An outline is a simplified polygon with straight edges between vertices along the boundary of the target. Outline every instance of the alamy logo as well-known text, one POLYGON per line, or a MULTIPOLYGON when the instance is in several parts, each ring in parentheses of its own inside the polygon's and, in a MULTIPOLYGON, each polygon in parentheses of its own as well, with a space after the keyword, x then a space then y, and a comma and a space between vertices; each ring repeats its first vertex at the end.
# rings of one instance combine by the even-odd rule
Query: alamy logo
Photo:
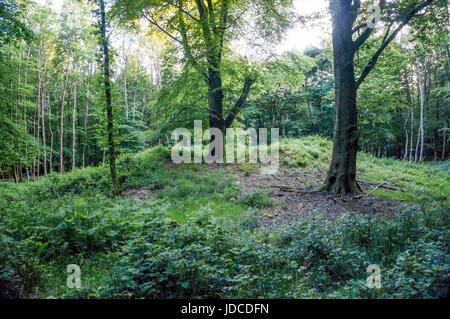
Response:
POLYGON ((77 288, 77 289, 81 288, 81 271, 79 266, 75 264, 69 264, 67 268, 67 273, 71 274, 67 277, 67 279, 66 283, 68 288, 77 288))
POLYGON ((376 25, 381 19, 381 7, 378 5, 373 5, 369 7, 368 11, 370 12, 369 17, 367 24, 367 27, 371 29, 374 29, 376 25))
POLYGON ((271 144, 269 148, 268 141, 268 128, 262 128, 257 131, 255 128, 249 128, 245 130, 241 128, 227 128, 225 134, 225 148, 224 145, 224 137, 222 131, 217 128, 210 128, 203 131, 201 119, 194 121, 194 144, 192 148, 191 132, 185 128, 177 128, 172 133, 172 140, 178 143, 172 149, 171 158, 174 163, 200 163, 204 162, 209 164, 214 163, 246 163, 246 154, 248 154, 248 163, 257 163, 258 161, 263 164, 262 173, 271 174, 275 173, 278 169, 279 165, 279 128, 274 128, 270 129, 271 144), (203 148, 202 143, 205 139, 211 141, 207 147, 203 148))
POLYGON ((382 287, 381 282, 381 270, 378 264, 372 264, 368 266, 366 271, 369 275, 367 278, 367 287, 371 289, 376 288, 380 288, 382 287))

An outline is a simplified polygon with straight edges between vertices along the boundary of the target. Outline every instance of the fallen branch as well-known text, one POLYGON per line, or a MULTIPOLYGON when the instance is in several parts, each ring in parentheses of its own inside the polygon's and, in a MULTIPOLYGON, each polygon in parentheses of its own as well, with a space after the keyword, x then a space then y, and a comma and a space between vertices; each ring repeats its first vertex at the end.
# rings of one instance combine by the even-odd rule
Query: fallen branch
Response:
POLYGON ((379 188, 382 188, 397 191, 405 192, 405 190, 401 188, 390 185, 386 185, 385 182, 379 183, 379 184, 372 182, 361 180, 359 180, 358 183, 363 183, 367 184, 371 186, 376 186, 369 192, 372 192, 379 188))
POLYGON ((328 199, 331 199, 333 202, 338 203, 336 199, 335 200, 332 196, 328 196, 328 199))
POLYGON ((270 185, 270 187, 277 188, 281 189, 282 191, 289 192, 303 192, 307 191, 307 189, 299 188, 294 187, 285 185, 270 185))
POLYGON ((285 185, 280 185, 282 186, 276 185, 271 185, 271 187, 274 187, 279 188, 284 191, 289 192, 294 192, 298 189, 296 188, 291 186, 285 185))

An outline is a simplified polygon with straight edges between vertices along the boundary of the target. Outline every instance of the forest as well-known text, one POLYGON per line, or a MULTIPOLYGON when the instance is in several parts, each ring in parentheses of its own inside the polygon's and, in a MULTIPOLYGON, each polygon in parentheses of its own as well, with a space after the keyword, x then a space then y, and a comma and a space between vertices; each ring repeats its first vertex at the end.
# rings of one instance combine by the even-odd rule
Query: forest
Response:
POLYGON ((450 280, 450 161, 450 6, 445 0, 0 0, 0 299, 96 299, 263 298, 314 299, 331 298, 396 299, 449 298, 450 280), (236 142, 231 132, 243 132, 243 153, 228 147, 236 142), (266 153, 277 165, 251 159, 266 153))

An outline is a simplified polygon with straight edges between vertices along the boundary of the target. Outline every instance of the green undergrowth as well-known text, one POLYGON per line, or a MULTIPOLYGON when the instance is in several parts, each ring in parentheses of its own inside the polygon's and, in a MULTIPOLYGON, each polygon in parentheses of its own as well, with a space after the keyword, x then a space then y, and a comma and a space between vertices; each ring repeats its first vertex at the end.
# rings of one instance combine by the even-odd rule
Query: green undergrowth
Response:
MULTIPOLYGON (((360 153, 358 163, 360 178, 375 183, 386 183, 405 190, 394 192, 379 188, 373 194, 380 197, 404 200, 419 203, 420 210, 404 211, 391 220, 373 219, 348 214, 333 223, 315 219, 306 219, 277 231, 261 228, 261 211, 277 204, 268 196, 269 188, 246 194, 233 180, 237 170, 249 175, 258 173, 255 167, 248 164, 212 169, 206 165, 183 164, 175 165, 170 162, 170 149, 161 146, 133 155, 121 155, 117 163, 122 190, 144 189, 151 194, 146 201, 129 196, 112 197, 108 166, 91 167, 64 174, 52 174, 37 181, 18 184, 0 182, 0 297, 43 298, 176 298, 186 297, 221 298, 332 298, 345 297, 368 298, 427 298, 444 296, 449 280, 448 165, 419 164, 414 165, 389 159, 378 159, 360 153), (366 267, 371 264, 378 264, 382 272, 382 289, 368 289, 366 267), (68 264, 78 264, 81 270, 82 289, 71 289, 66 286, 68 264)), ((326 170, 331 147, 331 142, 315 137, 280 141, 281 164, 285 168, 313 173, 326 170)))
MULTIPOLYGON (((368 154, 359 152, 357 163, 357 179, 394 187, 396 189, 387 189, 380 187, 372 192, 376 185, 366 188, 364 191, 376 197, 411 202, 447 201, 450 196, 450 162, 436 163, 424 163, 414 164, 389 158, 376 158, 368 154)), ((332 142, 317 136, 302 137, 304 138, 282 140, 280 144, 280 163, 289 169, 313 173, 326 173, 331 157, 332 142)))

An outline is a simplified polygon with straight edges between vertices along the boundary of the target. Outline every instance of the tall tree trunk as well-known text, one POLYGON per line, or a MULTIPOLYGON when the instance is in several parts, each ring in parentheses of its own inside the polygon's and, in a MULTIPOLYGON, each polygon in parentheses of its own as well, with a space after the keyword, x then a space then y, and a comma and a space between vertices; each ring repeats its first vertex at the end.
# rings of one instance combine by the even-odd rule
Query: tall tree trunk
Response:
POLYGON ((435 114, 435 118, 436 122, 434 126, 433 138, 434 150, 434 160, 435 162, 438 161, 439 156, 438 152, 439 154, 439 100, 437 97, 436 99, 435 114))
POLYGON ((141 115, 142 117, 140 118, 144 119, 145 112, 147 108, 147 94, 144 94, 144 101, 142 109, 142 115, 141 115))
MULTIPOLYGON (((37 91, 38 95, 37 100, 37 138, 39 142, 40 132, 40 125, 42 122, 43 118, 41 118, 42 106, 42 75, 41 68, 43 49, 43 42, 42 40, 42 45, 39 45, 38 52, 38 60, 37 64, 38 74, 38 86, 37 91)), ((37 154, 37 175, 39 179, 40 175, 39 154, 37 154)))
MULTIPOLYGON (((441 159, 444 160, 445 160, 446 154, 446 144, 447 140, 446 135, 446 129, 444 129, 443 134, 443 143, 441 159)), ((448 128, 449 126, 448 119, 445 123, 446 123, 445 128, 448 128)))
POLYGON ((413 142, 414 136, 414 99, 411 99, 411 115, 410 134, 410 139, 409 158, 409 163, 412 163, 413 154, 413 150, 414 140, 413 142))
POLYGON ((406 161, 408 156, 408 148, 409 140, 408 123, 410 115, 409 111, 408 109, 408 113, 405 119, 405 125, 404 123, 405 133, 405 144, 403 160, 406 161))
MULTIPOLYGON (((432 4, 433 0, 428 0, 421 3, 406 14, 396 28, 391 32, 389 26, 381 44, 362 71, 357 80, 355 80, 354 69, 354 53, 366 42, 373 32, 374 28, 366 24, 364 31, 353 40, 353 35, 358 28, 353 29, 353 23, 357 20, 361 6, 361 1, 343 0, 329 0, 333 29, 332 33, 334 57, 335 90, 336 114, 332 159, 325 184, 325 188, 336 193, 349 193, 362 191, 356 181, 356 159, 358 148, 356 93, 358 88, 377 63, 379 57, 405 25, 423 9, 432 4)), ((385 1, 381 1, 379 6, 384 7, 385 1)))
POLYGON ((65 97, 68 81, 69 69, 67 66, 66 72, 66 76, 62 94, 61 110, 60 119, 60 173, 64 173, 63 152, 64 132, 64 111, 65 97))
POLYGON ((87 138, 88 134, 87 129, 89 114, 89 107, 90 89, 90 85, 91 69, 92 65, 90 65, 89 68, 87 80, 87 84, 86 103, 84 121, 84 141, 83 145, 82 162, 82 166, 84 169, 85 165, 85 158, 87 142, 87 138))
POLYGON ((419 80, 420 102, 420 111, 419 126, 418 139, 416 147, 416 151, 415 162, 421 162, 423 159, 424 137, 424 110, 426 101, 427 89, 427 67, 426 65, 427 61, 425 57, 423 68, 424 71, 423 76, 423 81, 420 81, 420 75, 418 76, 419 80))
POLYGON ((224 134, 225 130, 225 123, 223 117, 223 96, 222 81, 220 72, 212 68, 210 68, 208 72, 208 79, 206 79, 208 86, 208 94, 209 116, 209 120, 210 128, 216 128, 220 129, 224 134))
MULTIPOLYGON (((28 132, 27 125, 27 104, 26 102, 27 98, 26 93, 23 97, 24 119, 24 132, 26 133, 28 132)), ((29 59, 31 51, 31 47, 29 45, 28 49, 26 62, 25 67, 25 72, 24 87, 28 86, 27 85, 28 77, 28 73, 29 59)), ((26 169, 27 175, 27 179, 30 179, 28 165, 26 169)), ((26 145, 25 150, 26 158, 28 158, 28 148, 26 145)))
POLYGON ((357 118, 356 97, 356 85, 354 73, 354 48, 352 38, 352 29, 353 21, 348 15, 348 8, 342 7, 350 4, 335 4, 336 8, 332 15, 333 19, 333 32, 332 36, 334 52, 335 99, 335 121, 332 158, 325 183, 325 188, 334 193, 357 193, 362 191, 356 180, 356 160, 358 148, 357 118))
POLYGON ((45 85, 47 77, 47 63, 48 59, 47 54, 46 56, 44 52, 45 57, 44 64, 43 77, 44 75, 44 85, 41 99, 42 117, 42 131, 43 151, 44 160, 43 163, 44 175, 47 175, 47 160, 46 139, 45 118, 45 109, 46 97, 47 91, 45 85))
POLYGON ((119 187, 117 178, 116 165, 116 160, 114 134, 113 111, 111 97, 110 72, 108 40, 106 36, 106 26, 105 7, 104 0, 99 0, 100 4, 100 8, 101 20, 100 27, 102 42, 103 49, 104 67, 104 80, 106 101, 107 117, 108 142, 109 146, 110 159, 110 168, 112 183, 113 191, 117 196, 119 193, 119 187))
MULTIPOLYGON (((33 181, 37 180, 36 179, 36 155, 34 152, 33 159, 32 173, 33 181)), ((33 136, 36 140, 36 115, 37 109, 35 109, 33 117, 33 136)))
POLYGON ((445 66, 444 64, 444 70, 446 75, 447 81, 448 82, 450 83, 450 50, 449 45, 445 45, 444 48, 446 55, 447 59, 446 60, 447 62, 445 66))
POLYGON ((77 94, 78 78, 76 78, 74 87, 73 98, 72 127, 72 169, 73 171, 76 167, 76 128, 77 108, 77 94))
POLYGON ((47 98, 47 105, 49 113, 49 121, 50 141, 50 146, 49 165, 49 169, 50 173, 53 173, 53 146, 54 136, 52 126, 52 114, 50 100, 50 95, 48 95, 47 98))
POLYGON ((139 82, 140 64, 140 54, 138 59, 137 66, 137 70, 136 75, 135 86, 133 92, 133 98, 132 121, 134 124, 135 120, 136 106, 137 93, 139 82))
POLYGON ((128 58, 125 52, 125 36, 123 40, 123 45, 122 50, 123 48, 124 67, 124 95, 125 109, 125 113, 127 120, 128 118, 128 114, 129 108, 128 104, 127 87, 127 64, 128 58))
POLYGON ((412 102, 410 89, 409 78, 409 74, 406 74, 405 77, 406 97, 407 97, 408 111, 407 115, 405 119, 405 144, 403 160, 406 160, 408 157, 409 136, 408 129, 408 123, 411 118, 411 110, 412 102))

